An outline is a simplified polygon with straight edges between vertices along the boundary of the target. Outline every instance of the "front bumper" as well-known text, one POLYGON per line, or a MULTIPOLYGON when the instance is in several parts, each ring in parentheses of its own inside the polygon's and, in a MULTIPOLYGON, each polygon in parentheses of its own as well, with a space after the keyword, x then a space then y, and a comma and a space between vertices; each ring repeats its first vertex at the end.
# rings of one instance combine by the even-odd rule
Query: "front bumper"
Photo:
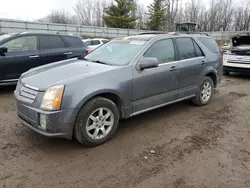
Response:
POLYGON ((239 56, 233 55, 235 56, 231 55, 230 58, 225 58, 223 62, 223 70, 228 72, 232 72, 249 73, 250 71, 250 58, 249 58, 250 56, 242 56, 243 59, 241 60, 237 60, 237 57, 239 56))
POLYGON ((26 103, 23 101, 21 95, 20 97, 16 91, 15 90, 14 95, 17 111, 18 116, 21 121, 21 123, 40 134, 41 134, 48 137, 61 138, 72 139, 74 124, 75 115, 75 110, 73 109, 69 109, 57 111, 45 111, 38 108, 34 107, 33 108, 31 104, 26 103), (40 124, 40 116, 41 114, 46 116, 46 128, 43 128, 40 124))
POLYGON ((246 73, 250 73, 250 68, 237 67, 229 66, 223 66, 223 71, 230 72, 246 73))

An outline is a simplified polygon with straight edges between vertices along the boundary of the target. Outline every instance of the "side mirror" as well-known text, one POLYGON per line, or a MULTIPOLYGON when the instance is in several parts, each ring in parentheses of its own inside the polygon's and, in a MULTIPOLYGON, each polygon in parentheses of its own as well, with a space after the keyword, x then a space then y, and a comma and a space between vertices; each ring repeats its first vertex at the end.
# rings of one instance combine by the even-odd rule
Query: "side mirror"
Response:
POLYGON ((2 46, 0 46, 0 55, 5 56, 5 53, 9 51, 8 50, 6 47, 2 46))
POLYGON ((138 68, 141 70, 152 68, 158 67, 159 61, 155 58, 143 58, 139 61, 138 66, 138 68))

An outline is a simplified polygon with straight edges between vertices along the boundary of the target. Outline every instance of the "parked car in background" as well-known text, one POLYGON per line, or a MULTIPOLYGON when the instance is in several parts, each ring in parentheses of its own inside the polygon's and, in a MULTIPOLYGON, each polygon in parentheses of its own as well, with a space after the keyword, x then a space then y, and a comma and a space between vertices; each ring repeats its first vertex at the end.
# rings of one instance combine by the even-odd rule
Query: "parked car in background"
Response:
POLYGON ((227 44, 224 44, 222 48, 223 52, 226 52, 230 50, 231 48, 231 44, 229 43, 225 43, 227 44))
POLYGON ((248 34, 242 34, 232 37, 231 42, 232 40, 232 45, 231 49, 227 52, 225 53, 224 58, 223 69, 223 73, 226 75, 230 74, 230 72, 250 72, 250 35, 248 34))
POLYGON ((83 40, 83 41, 87 47, 86 52, 87 50, 87 54, 88 53, 99 47, 104 44, 108 42, 109 42, 109 40, 101 38, 95 38, 93 39, 87 39, 83 40))
POLYGON ((209 103, 213 95, 214 89, 220 80, 222 71, 222 55, 219 46, 213 38, 200 35, 141 35, 113 40, 90 53, 83 59, 73 59, 53 64, 32 69, 21 76, 15 91, 15 97, 18 116, 23 124, 43 135, 50 137, 60 137, 71 139, 74 137, 81 143, 88 146, 96 146, 105 142, 113 136, 118 126, 119 120, 131 117, 157 108, 184 100, 190 99, 197 105, 201 106, 209 103))
POLYGON ((17 33, 7 34, 0 36, 0 85, 5 84, 13 83, 17 82, 21 74, 27 71, 32 68, 43 65, 63 60, 86 55, 86 47, 78 37, 67 35, 54 34, 36 33, 24 32, 22 33, 17 33))

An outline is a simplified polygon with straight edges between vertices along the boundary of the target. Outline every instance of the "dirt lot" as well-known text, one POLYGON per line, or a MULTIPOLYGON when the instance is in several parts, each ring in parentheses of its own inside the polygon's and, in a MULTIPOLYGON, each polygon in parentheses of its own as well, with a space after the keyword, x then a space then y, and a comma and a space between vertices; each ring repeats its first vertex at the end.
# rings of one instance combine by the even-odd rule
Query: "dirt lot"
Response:
POLYGON ((15 106, 13 100, 13 87, 0 88, 0 187, 10 187, 17 188, 36 187, 95 188, 99 187, 104 188, 129 187, 138 188, 156 187, 191 188, 214 187, 223 188, 250 187, 250 76, 234 76, 224 78, 211 104, 205 107, 194 107, 189 101, 173 105, 126 120, 122 121, 119 129, 113 140, 101 146, 94 148, 85 148, 76 142, 62 139, 51 139, 41 136, 25 127, 19 123, 15 113, 15 106))

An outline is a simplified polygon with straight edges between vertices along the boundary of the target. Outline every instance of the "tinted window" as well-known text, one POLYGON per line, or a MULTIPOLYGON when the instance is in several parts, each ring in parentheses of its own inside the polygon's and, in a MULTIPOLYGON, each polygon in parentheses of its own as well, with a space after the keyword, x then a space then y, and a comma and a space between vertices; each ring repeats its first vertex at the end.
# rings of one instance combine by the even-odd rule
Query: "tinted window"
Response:
POLYGON ((197 58, 198 57, 204 56, 204 55, 200 48, 195 41, 193 41, 194 47, 196 54, 197 58))
POLYGON ((196 57, 196 55, 192 39, 190 38, 177 38, 176 41, 178 46, 180 58, 180 60, 182 60, 196 57))
POLYGON ((91 45, 99 45, 100 43, 100 41, 98 40, 92 40, 91 43, 91 45))
POLYGON ((3 44, 3 46, 7 47, 8 48, 8 52, 13 52, 26 51, 30 51, 37 50, 37 37, 35 36, 23 36, 25 37, 20 37, 9 41, 3 44))
POLYGON ((220 53, 220 49, 219 46, 215 40, 211 38, 200 37, 198 38, 211 52, 216 53, 220 53))
POLYGON ((154 58, 159 59, 157 60, 161 63, 165 63, 168 62, 175 61, 175 51, 172 39, 169 39, 165 40, 161 40, 154 43, 144 55, 144 57, 154 58))
POLYGON ((68 44, 72 47, 80 47, 84 46, 84 43, 79 39, 75 37, 70 37, 64 36, 63 38, 65 39, 68 44))
POLYGON ((65 44, 61 37, 59 36, 49 36, 45 35, 47 36, 40 36, 40 48, 42 49, 46 49, 61 48, 65 48, 65 44))

